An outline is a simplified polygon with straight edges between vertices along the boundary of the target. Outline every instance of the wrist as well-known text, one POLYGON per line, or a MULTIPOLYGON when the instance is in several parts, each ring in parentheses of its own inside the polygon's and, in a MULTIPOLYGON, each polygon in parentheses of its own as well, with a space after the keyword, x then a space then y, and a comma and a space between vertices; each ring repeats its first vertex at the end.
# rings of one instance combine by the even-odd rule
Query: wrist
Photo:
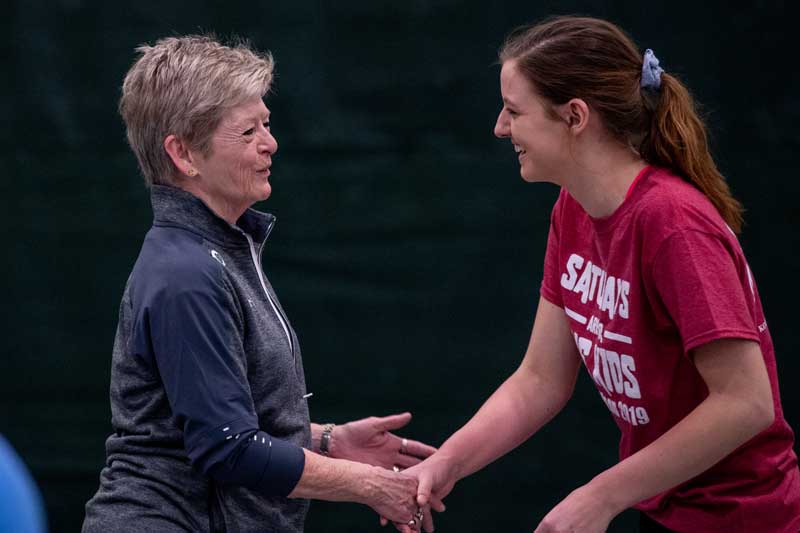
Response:
POLYGON ((317 444, 317 448, 320 454, 325 456, 332 457, 331 449, 332 447, 333 433, 336 424, 329 423, 321 426, 321 430, 319 433, 319 440, 317 444))
POLYGON ((607 470, 599 474, 583 487, 589 494, 594 499, 599 502, 602 507, 607 510, 611 517, 615 516, 639 501, 628 502, 628 495, 625 490, 620 490, 613 482, 614 477, 613 473, 607 470))
POLYGON ((352 484, 352 501, 362 504, 369 505, 371 498, 375 495, 376 487, 380 486, 382 482, 377 476, 377 468, 366 464, 347 461, 352 466, 350 472, 354 480, 352 484))
POLYGON ((464 471, 465 466, 464 466, 463 461, 459 460, 458 456, 449 452, 449 451, 440 449, 431 457, 437 459, 441 466, 441 468, 447 478, 455 482, 459 481, 469 473, 464 471))
POLYGON ((445 484, 450 483, 455 484, 468 474, 463 473, 464 468, 462 462, 458 460, 455 456, 445 453, 440 450, 424 461, 423 464, 428 464, 436 479, 445 484))

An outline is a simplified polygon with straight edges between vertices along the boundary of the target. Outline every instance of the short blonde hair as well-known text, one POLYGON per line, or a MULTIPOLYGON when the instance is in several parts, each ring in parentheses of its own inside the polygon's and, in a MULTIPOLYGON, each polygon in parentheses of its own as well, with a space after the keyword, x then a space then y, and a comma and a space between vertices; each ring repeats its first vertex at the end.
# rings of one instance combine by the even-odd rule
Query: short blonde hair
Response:
POLYGON ((128 142, 136 156, 146 184, 172 183, 177 170, 163 145, 164 139, 172 133, 194 149, 207 153, 212 135, 227 110, 255 97, 263 97, 269 90, 273 76, 274 60, 269 52, 261 53, 255 50, 246 41, 237 40, 229 45, 220 43, 214 35, 190 35, 179 37, 170 37, 159 40, 152 46, 145 44, 135 49, 140 55, 128 72, 123 83, 119 111, 126 126, 128 142))

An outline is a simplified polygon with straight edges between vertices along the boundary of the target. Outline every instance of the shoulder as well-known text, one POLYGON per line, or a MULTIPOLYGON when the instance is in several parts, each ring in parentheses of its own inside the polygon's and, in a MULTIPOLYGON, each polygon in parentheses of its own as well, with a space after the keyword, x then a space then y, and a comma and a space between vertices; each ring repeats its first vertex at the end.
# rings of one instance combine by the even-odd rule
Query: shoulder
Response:
POLYGON ((648 181, 648 186, 641 196, 635 210, 634 222, 639 228, 638 234, 642 242, 642 259, 647 263, 654 263, 665 256, 665 251, 669 250, 668 256, 686 259, 691 250, 706 250, 705 256, 695 253, 692 257, 693 261, 704 263, 726 256, 732 257, 738 263, 744 263, 744 257, 737 236, 727 224, 709 199, 698 189, 682 178, 664 169, 657 169, 648 181))
POLYGON ((635 221, 651 239, 667 238, 675 233, 686 232, 699 232, 717 236, 725 239, 734 235, 712 203, 700 190, 684 179, 665 169, 656 169, 649 177, 635 209, 635 221))
POLYGON ((225 279, 224 268, 221 261, 213 256, 213 250, 202 237, 182 228, 155 226, 148 232, 131 276, 130 284, 135 293, 148 299, 190 293, 224 291, 225 279))

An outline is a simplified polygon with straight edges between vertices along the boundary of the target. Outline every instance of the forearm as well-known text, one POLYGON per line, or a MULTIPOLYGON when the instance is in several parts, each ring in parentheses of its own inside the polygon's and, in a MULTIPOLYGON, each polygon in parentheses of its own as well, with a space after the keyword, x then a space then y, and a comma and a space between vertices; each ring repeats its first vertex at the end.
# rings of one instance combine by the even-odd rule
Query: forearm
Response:
POLYGON ((472 474, 511 450, 529 438, 561 410, 569 398, 571 391, 539 377, 523 367, 514 372, 484 404, 469 422, 447 440, 440 448, 438 454, 450 462, 456 480, 472 474))
POLYGON ((600 496, 608 501, 615 514, 644 500, 680 484, 700 474, 718 462, 764 429, 772 422, 774 414, 762 404, 754 403, 745 398, 721 394, 712 394, 677 424, 654 442, 593 479, 589 484, 600 496))
POLYGON ((372 478, 372 466, 344 460, 331 459, 304 449, 305 457, 305 466, 299 481, 288 497, 293 498, 300 498, 317 499, 331 501, 345 501, 361 503, 365 503, 370 489, 370 485, 372 478))

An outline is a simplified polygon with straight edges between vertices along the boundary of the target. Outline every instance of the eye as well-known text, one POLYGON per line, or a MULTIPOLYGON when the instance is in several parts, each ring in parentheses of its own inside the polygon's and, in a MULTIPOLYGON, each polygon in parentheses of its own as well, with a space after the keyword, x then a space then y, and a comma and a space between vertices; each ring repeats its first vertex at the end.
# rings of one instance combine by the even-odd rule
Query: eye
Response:
POLYGON ((264 128, 268 130, 270 129, 270 123, 269 121, 265 121, 263 124, 264 128))
POLYGON ((506 108, 509 114, 511 117, 515 117, 518 116, 518 112, 514 110, 506 108))
POLYGON ((254 134, 254 128, 250 128, 243 132, 244 137, 245 136, 249 136, 254 134))

